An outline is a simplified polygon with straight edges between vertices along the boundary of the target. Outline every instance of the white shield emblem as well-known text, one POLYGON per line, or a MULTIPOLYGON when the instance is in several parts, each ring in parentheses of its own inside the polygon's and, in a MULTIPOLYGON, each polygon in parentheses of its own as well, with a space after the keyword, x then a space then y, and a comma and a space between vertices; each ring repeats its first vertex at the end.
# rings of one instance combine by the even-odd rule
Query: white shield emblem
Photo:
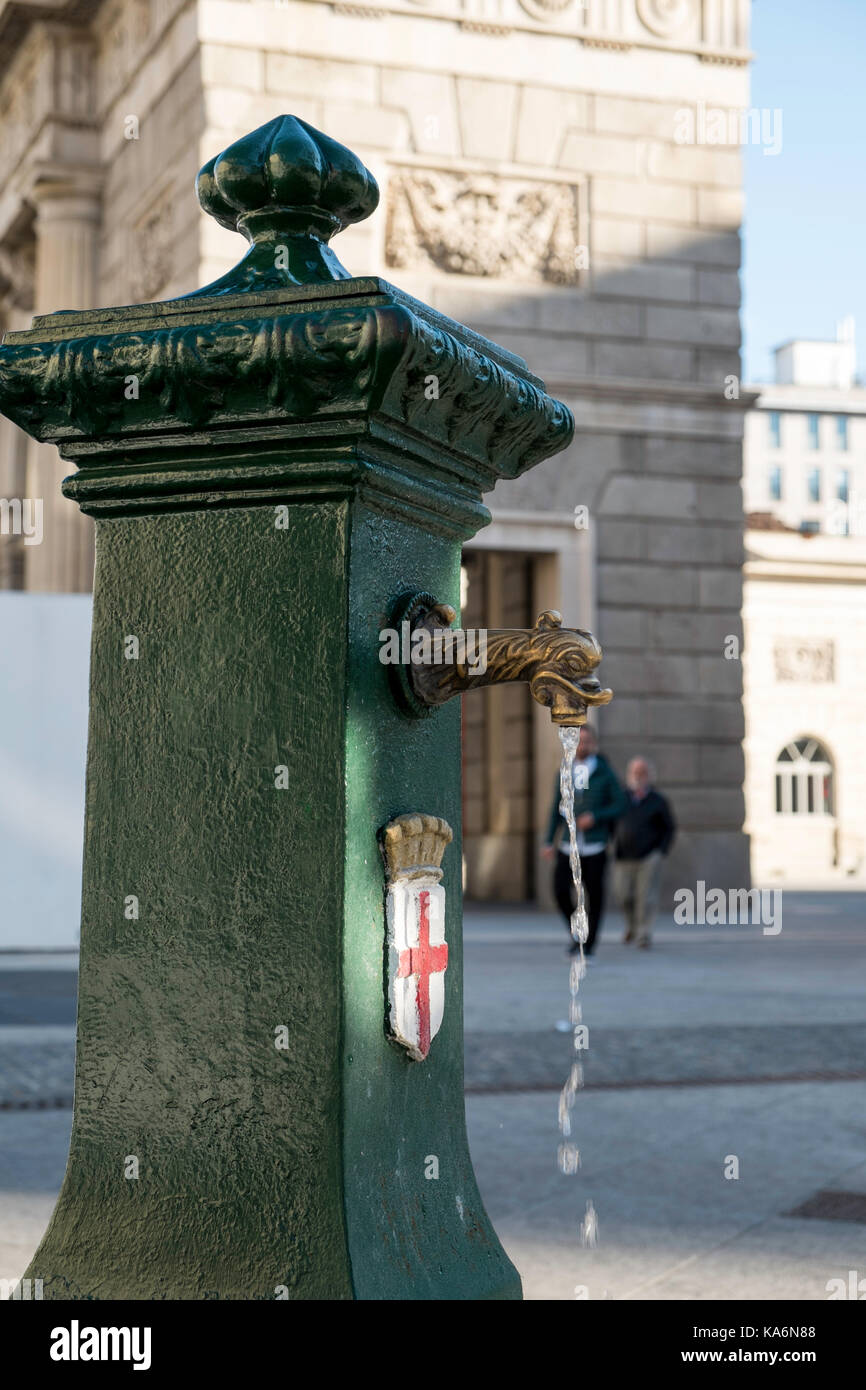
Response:
POLYGON ((415 1060, 424 1061, 442 1022, 445 1002, 445 973, 449 956, 445 935, 445 891, 441 884, 441 857, 453 834, 445 821, 438 817, 420 814, 401 816, 384 828, 383 843, 388 870, 387 923, 389 974, 388 1009, 390 1034, 415 1060))

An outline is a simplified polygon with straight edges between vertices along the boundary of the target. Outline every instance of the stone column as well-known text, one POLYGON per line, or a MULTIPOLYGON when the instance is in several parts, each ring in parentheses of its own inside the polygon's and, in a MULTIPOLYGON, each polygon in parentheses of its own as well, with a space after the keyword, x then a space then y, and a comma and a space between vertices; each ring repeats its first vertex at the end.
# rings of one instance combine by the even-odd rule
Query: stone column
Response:
MULTIPOLYGON (((26 330, 32 319, 34 290, 31 258, 27 255, 28 240, 26 235, 0 245, 0 333, 26 330)), ((0 416, 0 496, 14 508, 22 505, 27 493, 26 459, 31 440, 10 420, 0 416)), ((11 515, 7 520, 7 533, 0 536, 0 589, 21 589, 24 583, 25 539, 23 531, 16 531, 11 515)), ((31 513, 29 520, 31 527, 35 518, 31 513)))
MULTIPOLYGON (((31 442, 11 420, 0 417, 0 496, 13 508, 22 504, 26 494, 26 458, 31 442)), ((0 589, 19 589, 23 588, 24 564, 26 552, 23 532, 16 532, 11 517, 7 521, 7 533, 0 535, 0 589)), ((13 308, 0 315, 0 329, 7 332, 26 327, 27 319, 13 308)))
POLYGON ((45 318, 0 349, 0 408, 79 467, 64 489, 99 525, 94 607, 75 1106, 69 1163, 55 1215, 32 1265, 48 1299, 478 1299, 520 1297, 520 1282, 485 1215, 467 1148, 463 1105, 459 702, 432 713, 400 705, 379 634, 396 623, 407 594, 422 592, 457 606, 461 544, 489 519, 481 494, 568 444, 572 417, 516 357, 375 278, 351 279, 326 244, 332 234, 376 208, 373 176, 347 151, 292 117, 276 118, 201 170, 198 197, 209 213, 253 242, 245 260, 219 282, 183 300, 45 318), (443 860, 447 954, 441 1027, 420 1059, 394 1034, 389 992, 399 976, 390 961, 382 835, 405 817, 454 829, 443 860))
MULTIPOLYGON (((102 200, 90 174, 86 183, 84 177, 39 181, 30 195, 37 207, 36 238, 35 314, 51 315, 60 307, 69 310, 92 308, 96 300, 98 238, 102 200)), ((43 500, 43 539, 41 545, 26 548, 25 557, 25 587, 31 590, 53 592, 89 592, 93 580, 94 522, 62 495, 60 484, 68 471, 54 446, 30 440, 27 458, 27 496, 43 500)))

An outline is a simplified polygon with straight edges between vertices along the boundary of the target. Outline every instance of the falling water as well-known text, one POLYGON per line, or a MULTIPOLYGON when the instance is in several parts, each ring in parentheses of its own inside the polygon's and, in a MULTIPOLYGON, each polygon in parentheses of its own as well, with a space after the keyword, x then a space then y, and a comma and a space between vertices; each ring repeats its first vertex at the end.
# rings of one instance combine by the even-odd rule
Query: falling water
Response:
MULTIPOLYGON (((586 974, 584 946, 588 936, 588 920, 582 883, 577 830, 574 806, 574 761, 580 734, 579 728, 561 727, 559 733, 563 751, 560 768, 560 810, 567 823, 570 843, 570 864, 575 890, 575 908, 571 916, 570 929, 579 950, 571 962, 569 977, 570 997, 569 1020, 574 1030, 575 1051, 581 1051, 583 1045, 582 1012, 578 997, 581 982, 586 974)), ((557 1158, 559 1170, 568 1175, 575 1174, 580 1166, 580 1152, 576 1145, 568 1141, 571 1135, 571 1114, 578 1090, 583 1086, 583 1066, 575 1060, 559 1097, 558 1114, 559 1129, 564 1141, 559 1144, 557 1158)), ((587 1206, 587 1220, 581 1229, 583 1243, 594 1243, 595 1223, 594 1210, 590 1202, 587 1206)))
POLYGON ((598 1220, 592 1201, 587 1201, 585 1217, 580 1230, 582 1245, 593 1249, 598 1243, 598 1220))

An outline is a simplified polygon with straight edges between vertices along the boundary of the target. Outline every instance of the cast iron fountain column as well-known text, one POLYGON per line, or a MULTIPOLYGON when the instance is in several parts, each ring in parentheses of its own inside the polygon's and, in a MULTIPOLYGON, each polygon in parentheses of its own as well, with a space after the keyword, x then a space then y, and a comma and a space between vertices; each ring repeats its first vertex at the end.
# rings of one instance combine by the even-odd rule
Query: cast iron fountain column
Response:
MULTIPOLYGON (((378 641, 402 595, 424 592, 457 604, 461 544, 489 519, 481 494, 567 446, 572 418, 516 357, 375 278, 350 278, 326 244, 336 230, 371 213, 379 197, 372 176, 349 152, 293 117, 279 117, 233 146, 201 171, 198 194, 206 210, 250 239, 248 256, 217 284, 172 302, 46 315, 0 349, 0 408, 37 439, 54 443, 76 469, 63 488, 97 524, 75 1107, 69 1163, 55 1213, 29 1271, 50 1299, 372 1299, 520 1298, 520 1282, 484 1213, 467 1149, 463 1108, 459 701, 419 718, 398 703, 378 641), (439 822, 448 953, 441 1027, 421 1061, 395 1039, 389 995, 384 830, 417 813, 439 822)), ((394 859, 392 874, 417 875, 425 851, 408 834, 408 865, 394 859)), ((439 867, 426 865, 434 898, 439 867)))

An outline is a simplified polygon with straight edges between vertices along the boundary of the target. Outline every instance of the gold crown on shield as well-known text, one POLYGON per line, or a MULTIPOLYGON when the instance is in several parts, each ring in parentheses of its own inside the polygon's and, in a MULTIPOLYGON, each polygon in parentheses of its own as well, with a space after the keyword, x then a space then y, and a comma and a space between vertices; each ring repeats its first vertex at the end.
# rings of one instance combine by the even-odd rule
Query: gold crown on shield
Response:
POLYGON ((446 848, 453 838, 452 828, 443 818, 423 813, 411 813, 399 816, 387 824, 382 833, 382 843, 389 881, 425 875, 441 879, 441 861, 446 848))

